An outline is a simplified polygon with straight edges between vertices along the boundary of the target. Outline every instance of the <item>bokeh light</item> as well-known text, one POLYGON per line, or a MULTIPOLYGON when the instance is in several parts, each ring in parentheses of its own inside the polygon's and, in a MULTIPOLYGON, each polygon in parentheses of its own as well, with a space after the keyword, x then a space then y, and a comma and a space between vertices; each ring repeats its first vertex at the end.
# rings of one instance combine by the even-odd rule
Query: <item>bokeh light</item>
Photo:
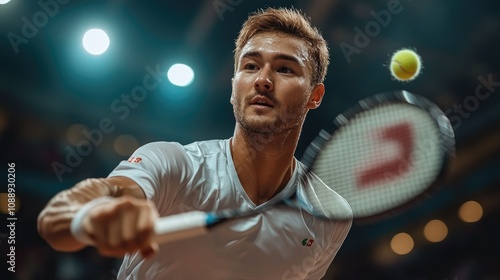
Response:
POLYGON ((116 153, 121 156, 125 156, 126 157, 131 155, 139 146, 138 142, 136 138, 130 135, 119 135, 114 141, 113 146, 116 153))
POLYGON ((430 221, 425 225, 424 230, 424 235, 427 240, 431 242, 439 242, 445 239, 448 234, 448 228, 446 224, 443 221, 435 219, 430 221))
POLYGON ((397 234, 391 239, 390 246, 393 251, 394 252, 399 255, 405 255, 412 251, 414 244, 413 238, 407 233, 402 232, 397 234))
POLYGON ((104 53, 108 48, 110 44, 110 40, 106 32, 100 29, 90 29, 84 34, 83 39, 83 45, 86 51, 93 55, 100 55, 104 53))
POLYGON ((86 129, 87 129, 84 125, 78 124, 74 124, 67 128, 66 133, 67 142, 76 147, 78 143, 84 140, 87 140, 84 136, 82 132, 86 129))
POLYGON ((190 66, 183 64, 173 64, 169 69, 167 73, 167 76, 170 82, 175 85, 178 86, 182 87, 187 86, 193 82, 194 78, 194 72, 190 66))
POLYGON ((465 222, 470 223, 476 222, 480 220, 483 214, 483 209, 481 205, 478 202, 474 201, 468 201, 464 203, 463 203, 459 209, 458 214, 460 219, 465 222))
POLYGON ((19 197, 16 195, 15 197, 15 201, 16 202, 12 203, 9 204, 8 198, 9 200, 8 193, 0 193, 0 213, 4 214, 8 214, 9 212, 9 206, 14 206, 14 212, 15 212, 19 211, 21 204, 19 197))

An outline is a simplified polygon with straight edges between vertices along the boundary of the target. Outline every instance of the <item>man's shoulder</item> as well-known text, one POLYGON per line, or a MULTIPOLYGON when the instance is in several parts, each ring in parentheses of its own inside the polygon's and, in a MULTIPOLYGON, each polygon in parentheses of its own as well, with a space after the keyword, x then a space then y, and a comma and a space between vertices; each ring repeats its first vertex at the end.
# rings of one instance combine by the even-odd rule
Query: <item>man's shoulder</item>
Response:
POLYGON ((142 150, 159 151, 172 151, 176 150, 180 151, 184 151, 188 153, 193 152, 209 153, 224 152, 226 147, 226 143, 230 139, 215 139, 211 140, 196 141, 188 144, 182 144, 178 142, 170 141, 159 141, 151 142, 146 144, 141 147, 142 150))
POLYGON ((207 156, 226 152, 226 147, 228 139, 214 139, 210 140, 206 140, 193 142, 189 144, 183 146, 184 150, 189 154, 201 156, 207 156))

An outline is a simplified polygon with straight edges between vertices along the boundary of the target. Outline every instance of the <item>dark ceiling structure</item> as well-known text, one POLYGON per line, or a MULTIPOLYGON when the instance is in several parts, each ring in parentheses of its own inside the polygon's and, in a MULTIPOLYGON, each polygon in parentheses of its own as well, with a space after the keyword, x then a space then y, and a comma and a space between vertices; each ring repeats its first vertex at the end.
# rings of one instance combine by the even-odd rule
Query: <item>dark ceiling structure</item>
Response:
MULTIPOLYGON (((500 163, 500 4, 494 0, 462 1, 402 0, 350 1, 344 0, 278 1, 220 0, 198 1, 55 0, 25 1, 14 0, 0 7, 0 56, 0 156, 5 176, 8 163, 15 162, 17 179, 16 193, 19 199, 18 260, 27 267, 22 279, 109 279, 116 276, 116 261, 99 258, 91 249, 70 256, 52 251, 36 234, 36 216, 55 193, 89 177, 104 177, 137 147, 152 141, 175 141, 184 144, 200 140, 231 137, 234 127, 234 119, 230 102, 234 39, 248 14, 260 8, 286 6, 299 8, 309 15, 329 43, 331 62, 325 83, 326 95, 321 107, 309 113, 297 152, 298 159, 311 139, 339 113, 363 98, 385 91, 404 90, 424 96, 436 103, 448 116, 455 130, 457 143, 457 155, 450 167, 449 180, 429 198, 400 215, 373 224, 355 224, 345 243, 324 279, 500 279, 499 257, 500 163), (403 84, 391 78, 388 66, 390 55, 405 46, 416 50, 423 59, 423 71, 416 80, 403 84), (101 28, 108 33, 111 43, 106 53, 97 57, 86 53, 81 44, 82 33, 91 28, 101 28), (193 68, 196 78, 190 86, 182 88, 170 84, 164 74, 173 63, 185 63, 193 68), (434 243, 425 240, 421 229, 433 218, 446 222, 448 233, 443 241, 434 243), (458 207, 470 200, 479 202, 483 210, 482 219, 475 223, 463 223, 457 216, 458 207), (388 249, 392 236, 404 231, 413 237, 414 247, 408 254, 398 255, 388 249), (128 104, 124 98, 141 85, 148 74, 159 83, 134 104, 128 104), (61 269, 64 265, 73 267, 73 273, 61 269)), ((0 192, 7 192, 7 179, 0 183, 0 192)), ((2 249, 6 235, 3 228, 0 232, 2 249)))

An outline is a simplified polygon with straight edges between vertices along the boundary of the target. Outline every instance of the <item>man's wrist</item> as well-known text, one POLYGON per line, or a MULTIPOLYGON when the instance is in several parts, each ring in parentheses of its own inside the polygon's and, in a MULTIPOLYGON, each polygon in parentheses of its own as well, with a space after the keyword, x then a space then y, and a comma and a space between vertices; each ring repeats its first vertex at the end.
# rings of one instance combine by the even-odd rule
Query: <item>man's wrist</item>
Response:
POLYGON ((70 226, 70 230, 73 237, 78 241, 84 244, 91 245, 94 243, 91 237, 84 231, 84 227, 83 222, 89 211, 98 205, 108 202, 113 200, 115 198, 108 196, 103 196, 105 197, 100 197, 92 200, 83 205, 75 214, 71 222, 70 226))

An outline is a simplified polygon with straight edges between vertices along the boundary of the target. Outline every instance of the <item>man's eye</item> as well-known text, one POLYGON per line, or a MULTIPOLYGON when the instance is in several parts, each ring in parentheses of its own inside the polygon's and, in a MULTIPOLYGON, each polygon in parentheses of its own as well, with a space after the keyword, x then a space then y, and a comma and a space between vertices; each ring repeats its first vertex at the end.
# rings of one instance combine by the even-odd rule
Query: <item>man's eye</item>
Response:
POLYGON ((245 65, 244 68, 244 69, 249 70, 256 70, 257 68, 258 67, 254 64, 249 63, 245 65))
POLYGON ((293 70, 287 67, 281 67, 278 71, 278 72, 285 73, 293 73, 293 70))

